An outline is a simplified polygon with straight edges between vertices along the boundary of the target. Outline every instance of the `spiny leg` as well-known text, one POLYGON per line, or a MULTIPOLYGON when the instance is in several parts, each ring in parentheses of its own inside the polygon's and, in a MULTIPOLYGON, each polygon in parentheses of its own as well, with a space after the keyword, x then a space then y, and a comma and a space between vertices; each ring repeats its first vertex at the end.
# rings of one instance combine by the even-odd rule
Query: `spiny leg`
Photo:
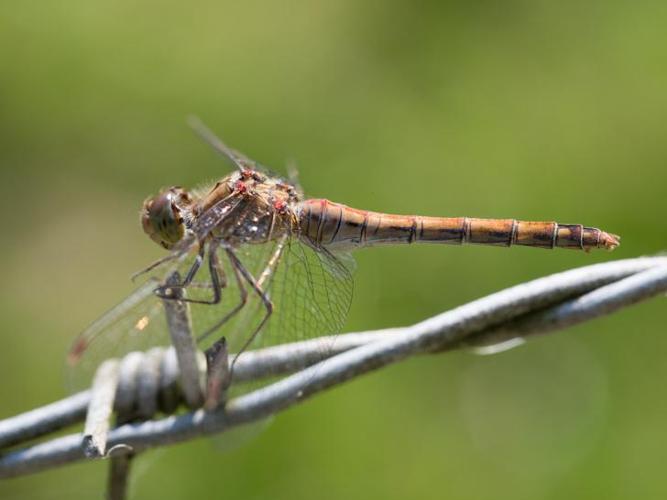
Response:
POLYGON ((197 339, 199 343, 218 329, 241 310, 247 304, 247 291, 243 283, 244 278, 259 296, 267 310, 266 314, 253 333, 234 357, 230 364, 229 361, 226 340, 224 336, 206 350, 209 374, 207 388, 207 401, 206 406, 209 410, 214 408, 224 401, 224 395, 227 389, 231 384, 234 365, 240 354, 244 352, 256 337, 270 317, 273 310, 273 305, 262 289, 262 285, 275 267, 284 248, 286 237, 282 237, 272 254, 267 265, 260 275, 259 280, 255 281, 253 276, 243 265, 232 249, 227 247, 226 251, 239 288, 241 299, 240 303, 215 325, 197 339))
MULTIPOLYGON (((200 267, 205 254, 205 245, 201 244, 197 253, 195 260, 189 270, 184 279, 179 283, 167 285, 163 285, 157 288, 155 292, 161 299, 172 299, 174 298, 172 290, 177 289, 183 289, 191 283, 200 267)), ((150 269, 157 264, 153 264, 146 269, 150 269)), ((159 262, 166 260, 162 258, 159 262)), ((142 273, 147 271, 145 270, 140 272, 142 273)))
POLYGON ((192 239, 188 238, 183 240, 173 248, 170 254, 155 261, 145 268, 135 273, 131 277, 132 281, 141 276, 151 271, 165 263, 182 257, 187 254, 191 244, 193 243, 192 239))
POLYGON ((233 367, 240 354, 244 352, 247 348, 254 340, 270 317, 273 311, 273 304, 252 275, 243 265, 232 249, 227 249, 227 250, 232 266, 237 268, 241 275, 246 281, 261 300, 266 310, 266 313, 258 325, 239 350, 234 357, 230 368, 233 369, 233 367))
MULTIPOLYGON (((227 340, 223 335, 210 347, 205 352, 208 367, 207 372, 206 401, 205 408, 212 410, 225 400, 225 392, 232 382, 232 366, 229 362, 229 354, 227 350, 227 340)), ((246 289, 243 285, 243 280, 237 268, 232 263, 232 270, 238 286, 241 300, 237 306, 226 314, 222 319, 197 338, 197 342, 201 342, 232 318, 245 306, 248 300, 248 293, 246 289)))
POLYGON ((131 277, 132 282, 139 277, 151 271, 166 262, 173 260, 178 257, 178 253, 172 253, 168 255, 157 260, 145 268, 135 273, 131 277))
MULTIPOLYGON (((204 259, 205 255, 205 245, 201 244, 195 260, 190 268, 183 281, 183 282, 178 285, 183 288, 191 284, 196 274, 199 270, 204 259)), ((213 253, 215 253, 214 243, 212 242, 209 247, 209 253, 213 248, 213 253)))
MULTIPOLYGON (((205 351, 208 366, 207 383, 207 391, 205 407, 210 410, 218 406, 224 399, 224 395, 232 380, 232 366, 229 362, 226 339, 224 335, 205 351)), ((201 342, 224 325, 228 321, 233 317, 246 305, 248 296, 247 291, 243 283, 243 279, 236 265, 230 261, 239 290, 240 298, 240 302, 220 320, 197 339, 198 342, 201 342)))
MULTIPOLYGON (((219 303, 221 299, 221 291, 227 284, 226 276, 223 269, 220 265, 219 259, 217 253, 220 243, 216 240, 212 240, 209 244, 208 250, 209 254, 208 265, 211 281, 210 286, 213 290, 213 297, 209 300, 192 299, 185 297, 178 299, 184 302, 209 305, 214 305, 219 303)), ((194 278, 200 267, 205 255, 205 246, 202 245, 193 264, 182 283, 175 285, 165 285, 160 287, 156 290, 156 294, 161 298, 166 299, 171 299, 175 298, 172 290, 177 289, 184 289, 191 285, 194 278)))
POLYGON ((200 343, 220 328, 243 308, 246 304, 248 295, 247 290, 243 284, 243 280, 237 267, 233 264, 231 265, 239 290, 240 302, 220 320, 201 335, 196 340, 200 343))
POLYGON ((243 265, 231 248, 227 250, 232 266, 238 266, 238 270, 262 301, 266 310, 266 314, 255 329, 236 354, 231 364, 230 370, 232 369, 238 358, 248 347, 255 339, 266 323, 273 312, 273 304, 262 288, 263 284, 277 264, 279 258, 284 248, 286 237, 283 237, 279 242, 270 259, 267 265, 257 281, 243 265))

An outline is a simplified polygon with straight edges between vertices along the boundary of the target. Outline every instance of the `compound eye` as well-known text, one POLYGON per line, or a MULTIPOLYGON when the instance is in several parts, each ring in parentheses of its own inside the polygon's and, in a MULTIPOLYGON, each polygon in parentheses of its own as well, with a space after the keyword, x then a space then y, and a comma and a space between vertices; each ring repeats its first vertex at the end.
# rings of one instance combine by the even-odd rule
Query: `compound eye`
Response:
POLYGON ((170 188, 145 202, 141 214, 141 221, 144 232, 154 241, 169 250, 183 238, 185 231, 184 221, 179 202, 186 200, 190 201, 189 196, 179 188, 170 188))

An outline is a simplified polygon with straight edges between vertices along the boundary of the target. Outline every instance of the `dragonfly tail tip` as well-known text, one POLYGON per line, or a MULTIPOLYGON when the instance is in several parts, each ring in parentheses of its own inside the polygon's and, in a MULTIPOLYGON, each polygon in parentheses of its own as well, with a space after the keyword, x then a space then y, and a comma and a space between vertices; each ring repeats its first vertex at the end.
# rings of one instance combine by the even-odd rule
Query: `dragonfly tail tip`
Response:
POLYGON ((604 248, 606 250, 611 251, 615 249, 620 245, 620 241, 621 237, 612 233, 602 232, 600 239, 599 246, 600 248, 604 248))

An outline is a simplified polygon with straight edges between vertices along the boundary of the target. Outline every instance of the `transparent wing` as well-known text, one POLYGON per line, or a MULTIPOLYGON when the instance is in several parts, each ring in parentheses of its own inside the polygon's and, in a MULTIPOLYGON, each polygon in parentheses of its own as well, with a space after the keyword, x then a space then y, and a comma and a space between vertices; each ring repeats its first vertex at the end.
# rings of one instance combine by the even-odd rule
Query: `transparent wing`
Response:
MULTIPOLYGON (((277 178, 282 177, 271 169, 259 163, 227 145, 218 137, 196 116, 190 116, 188 119, 188 124, 202 140, 208 144, 214 151, 228 160, 239 170, 256 170, 277 178)), ((291 175, 295 175, 296 168, 290 166, 291 175)), ((301 187, 295 182, 296 189, 301 193, 301 187)))
POLYGON ((190 268, 197 251, 193 248, 170 261, 167 261, 156 267, 138 288, 126 298, 95 321, 75 338, 67 357, 67 380, 68 390, 74 392, 90 386, 96 369, 104 360, 112 358, 121 358, 126 354, 133 351, 144 351, 155 346, 170 346, 170 338, 162 301, 154 292, 165 276, 169 276, 174 272, 178 272, 182 275, 190 268))
MULTIPOLYGON (((223 336, 226 340, 231 354, 241 353, 234 365, 241 364, 244 353, 261 348, 326 336, 330 337, 317 345, 318 354, 310 353, 311 363, 326 357, 332 348, 332 337, 340 332, 346 320, 353 294, 352 259, 348 254, 335 255, 328 252, 320 252, 294 239, 289 239, 281 249, 280 242, 257 245, 245 245, 235 251, 241 263, 261 285, 261 289, 273 305, 273 311, 262 328, 257 331, 267 313, 267 309, 258 293, 252 289, 248 283, 241 281, 241 286, 246 288, 248 298, 246 304, 236 315, 202 343, 202 349, 223 336)), ((241 292, 237 281, 230 279, 234 272, 232 262, 221 255, 228 286, 224 289, 220 310, 231 311, 240 302, 241 292)), ((195 332, 206 332, 220 317, 220 311, 211 316, 215 309, 209 306, 194 304, 192 308, 195 332)), ((250 387, 257 387, 255 382, 250 387)))
MULTIPOLYGON (((353 293, 352 258, 346 254, 335 255, 326 251, 317 251, 293 238, 283 243, 249 244, 233 250, 242 265, 260 286, 262 293, 273 303, 273 312, 261 329, 257 331, 268 311, 261 296, 239 273, 225 249, 217 249, 223 286, 220 302, 214 305, 193 303, 189 306, 194 334, 199 337, 216 325, 232 311, 239 311, 199 343, 203 350, 222 337, 227 340, 230 353, 238 353, 269 346, 338 334, 345 323, 353 293), (240 308, 244 289, 247 296, 245 304, 240 308)), ((197 254, 193 247, 174 261, 166 262, 155 268, 150 278, 126 299, 96 321, 76 339, 69 356, 71 389, 76 391, 89 386, 97 366, 106 359, 155 346, 168 346, 170 341, 162 300, 153 291, 175 272, 185 277, 197 254)), ((184 293, 191 300, 210 300, 213 294, 209 270, 204 264, 184 293)), ((332 346, 330 338, 317 346, 321 358, 326 357, 332 346)))
POLYGON ((352 298, 353 290, 352 268, 353 260, 349 254, 333 254, 327 251, 318 251, 296 240, 291 240, 285 249, 283 260, 278 267, 273 280, 269 285, 269 294, 274 304, 275 316, 265 335, 258 342, 263 346, 278 344, 281 338, 289 337, 292 342, 339 333, 345 324, 352 298))
POLYGON ((248 158, 241 153, 229 147, 220 139, 196 116, 189 116, 188 123, 201 139, 205 141, 212 149, 232 162, 235 166, 241 170, 248 169, 256 169, 258 166, 256 162, 248 158))

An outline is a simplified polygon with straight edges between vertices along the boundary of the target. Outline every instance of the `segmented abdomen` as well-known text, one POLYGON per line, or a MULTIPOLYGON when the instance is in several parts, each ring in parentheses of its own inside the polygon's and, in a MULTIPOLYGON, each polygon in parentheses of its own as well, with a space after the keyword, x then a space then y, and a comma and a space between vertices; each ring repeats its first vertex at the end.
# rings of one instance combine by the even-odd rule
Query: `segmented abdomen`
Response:
POLYGON ((311 199, 300 203, 299 210, 300 235, 316 247, 359 247, 383 244, 426 242, 457 244, 468 243, 501 246, 521 245, 544 248, 565 248, 587 250, 598 248, 611 250, 619 245, 619 237, 596 228, 588 227, 577 224, 561 224, 554 222, 533 222, 510 219, 483 219, 463 217, 456 218, 394 215, 355 209, 323 199, 311 199))

